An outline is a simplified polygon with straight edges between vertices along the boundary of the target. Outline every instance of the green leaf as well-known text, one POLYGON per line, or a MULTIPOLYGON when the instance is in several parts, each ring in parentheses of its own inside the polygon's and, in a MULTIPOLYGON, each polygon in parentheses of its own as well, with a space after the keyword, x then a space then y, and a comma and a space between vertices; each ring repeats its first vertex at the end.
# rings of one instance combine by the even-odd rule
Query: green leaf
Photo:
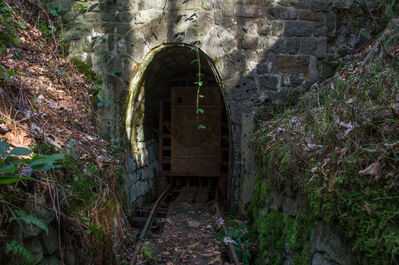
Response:
POLYGON ((54 168, 58 168, 59 166, 53 164, 55 163, 59 160, 64 159, 65 155, 63 154, 52 154, 54 155, 46 156, 42 156, 44 155, 39 156, 35 156, 32 158, 32 162, 28 163, 28 164, 32 169, 39 170, 48 170, 54 168))
POLYGON ((48 159, 55 160, 53 161, 57 160, 61 160, 65 158, 65 155, 63 154, 53 154, 49 156, 48 155, 48 159))
POLYGON ((206 126, 201 124, 202 125, 199 125, 198 129, 206 129, 206 126))
POLYGON ((203 114, 204 112, 204 110, 200 108, 198 109, 197 109, 196 113, 199 114, 199 113, 203 114))
POLYGON ((18 256, 22 257, 29 265, 34 263, 35 261, 35 260, 31 253, 23 246, 19 244, 14 240, 6 244, 6 252, 7 254, 11 252, 15 255, 18 256))
POLYGON ((204 95, 200 94, 199 93, 199 98, 204 98, 204 95))
POLYGON ((0 166, 0 173, 11 173, 16 172, 14 171, 18 168, 12 163, 11 164, 7 164, 0 166))
POLYGON ((26 156, 31 154, 32 152, 32 151, 26 148, 20 147, 16 147, 14 148, 10 151, 11 156, 12 155, 21 156, 26 156))
POLYGON ((24 210, 15 210, 15 213, 19 216, 17 217, 11 217, 9 220, 10 222, 14 220, 19 220, 23 221, 28 224, 33 224, 40 228, 46 232, 47 235, 48 233, 48 228, 46 224, 41 220, 34 216, 26 214, 24 210))
POLYGON ((32 161, 30 158, 26 158, 28 159, 19 159, 16 161, 14 162, 17 164, 26 163, 27 164, 32 161))
POLYGON ((193 83, 199 86, 203 86, 203 82, 201 81, 198 81, 196 82, 193 83))
POLYGON ((8 155, 7 151, 11 148, 10 147, 9 144, 8 144, 4 142, 0 141, 0 155, 8 155))
POLYGON ((204 76, 204 74, 198 73, 195 75, 199 77, 204 76))
POLYGON ((15 183, 18 181, 23 180, 28 180, 33 181, 36 179, 26 177, 18 176, 11 176, 7 177, 0 177, 0 185, 7 185, 15 183))
POLYGON ((14 76, 18 76, 27 77, 27 75, 24 75, 16 72, 12 70, 8 70, 7 72, 7 76, 9 77, 14 76))

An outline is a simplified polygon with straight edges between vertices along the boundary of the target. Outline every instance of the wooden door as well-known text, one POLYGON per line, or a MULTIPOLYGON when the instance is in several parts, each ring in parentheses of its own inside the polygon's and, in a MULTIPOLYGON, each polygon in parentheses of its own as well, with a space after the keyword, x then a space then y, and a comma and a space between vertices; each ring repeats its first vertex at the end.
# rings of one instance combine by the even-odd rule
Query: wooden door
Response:
POLYGON ((196 114, 196 101, 197 87, 184 86, 178 87, 171 87, 171 168, 172 174, 187 176, 199 176, 216 177, 220 176, 221 154, 221 102, 220 93, 217 87, 205 87, 201 89, 201 93, 205 97, 200 99, 200 108, 204 110, 204 113, 196 114), (206 126, 200 130, 199 125, 206 126))

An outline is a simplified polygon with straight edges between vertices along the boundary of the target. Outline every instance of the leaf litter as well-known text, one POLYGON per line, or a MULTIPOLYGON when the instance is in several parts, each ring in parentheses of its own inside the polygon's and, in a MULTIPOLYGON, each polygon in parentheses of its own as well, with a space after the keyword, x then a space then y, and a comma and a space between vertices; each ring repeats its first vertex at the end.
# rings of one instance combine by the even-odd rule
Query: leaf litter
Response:
POLYGON ((164 226, 160 235, 154 235, 144 243, 154 250, 154 255, 151 259, 143 257, 143 253, 139 255, 137 264, 166 264, 170 265, 191 264, 205 265, 206 264, 230 264, 223 261, 222 256, 222 249, 221 242, 218 241, 215 235, 213 226, 208 222, 212 222, 212 216, 210 206, 203 204, 198 204, 182 202, 172 202, 169 206, 169 213, 164 226))

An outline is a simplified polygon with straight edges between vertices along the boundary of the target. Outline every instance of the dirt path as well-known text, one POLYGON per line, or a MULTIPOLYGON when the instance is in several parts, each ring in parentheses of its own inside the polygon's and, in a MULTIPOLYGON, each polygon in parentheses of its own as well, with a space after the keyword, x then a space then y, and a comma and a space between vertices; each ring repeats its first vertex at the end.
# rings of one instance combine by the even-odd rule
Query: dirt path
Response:
POLYGON ((160 235, 153 235, 153 237, 145 242, 144 253, 148 250, 146 254, 141 254, 138 259, 138 264, 165 264, 169 265, 186 264, 197 264, 201 265, 210 264, 223 264, 221 255, 220 246, 213 231, 211 207, 205 203, 196 203, 180 202, 178 200, 169 204, 169 213, 164 226, 160 235), (148 256, 148 252, 153 253, 148 256))

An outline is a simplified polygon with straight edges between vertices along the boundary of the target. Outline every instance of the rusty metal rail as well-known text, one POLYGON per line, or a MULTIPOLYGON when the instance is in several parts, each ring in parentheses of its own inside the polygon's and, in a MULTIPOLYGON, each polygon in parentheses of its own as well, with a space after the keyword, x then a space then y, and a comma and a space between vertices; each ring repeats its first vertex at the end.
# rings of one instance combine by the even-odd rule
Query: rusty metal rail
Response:
POLYGON ((160 195, 154 204, 151 211, 146 223, 140 235, 138 243, 136 246, 134 254, 130 263, 130 265, 134 265, 136 264, 137 256, 142 246, 142 242, 139 240, 143 240, 156 215, 160 202, 162 201, 172 188, 170 184, 167 189, 160 195))
MULTIPOLYGON (((158 211, 160 203, 162 202, 168 193, 172 191, 172 185, 169 185, 167 189, 160 195, 154 204, 149 215, 145 225, 141 233, 139 238, 132 258, 129 265, 136 265, 137 259, 138 254, 143 244, 142 240, 143 241, 146 235, 148 230, 153 222, 158 211)), ((233 264, 238 265, 242 264, 239 261, 237 254, 232 243, 228 242, 227 244, 230 258, 233 262, 233 264)), ((219 206, 218 193, 216 193, 216 197, 214 203, 215 208, 216 210, 216 214, 218 218, 223 218, 219 206)), ((224 221, 221 226, 225 234, 227 234, 227 229, 224 221)))

